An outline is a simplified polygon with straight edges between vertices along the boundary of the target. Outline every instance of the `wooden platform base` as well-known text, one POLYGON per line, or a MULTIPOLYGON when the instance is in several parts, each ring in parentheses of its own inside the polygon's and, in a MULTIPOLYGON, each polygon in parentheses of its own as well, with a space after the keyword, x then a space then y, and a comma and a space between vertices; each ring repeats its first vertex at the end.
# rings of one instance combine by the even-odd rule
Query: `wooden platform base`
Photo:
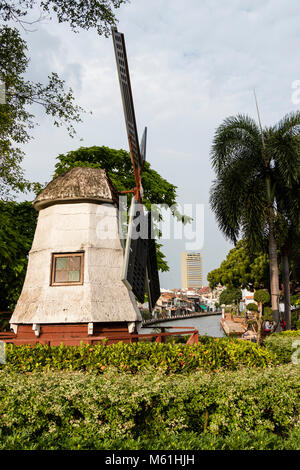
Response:
POLYGON ((56 346, 62 343, 66 345, 74 346, 82 344, 96 344, 104 341, 107 345, 121 341, 128 343, 137 342, 136 331, 131 334, 128 330, 128 326, 126 322, 110 322, 106 323, 93 323, 93 334, 88 334, 88 324, 41 324, 38 337, 30 324, 22 324, 18 325, 17 334, 11 333, 0 333, 0 340, 17 345, 22 345, 26 344, 33 345, 40 343, 45 345, 56 346))
POLYGON ((234 317, 230 315, 226 315, 225 318, 221 318, 220 323, 220 324, 224 331, 227 336, 235 335, 240 336, 245 333, 247 329, 247 325, 244 323, 242 319, 238 317, 234 317))

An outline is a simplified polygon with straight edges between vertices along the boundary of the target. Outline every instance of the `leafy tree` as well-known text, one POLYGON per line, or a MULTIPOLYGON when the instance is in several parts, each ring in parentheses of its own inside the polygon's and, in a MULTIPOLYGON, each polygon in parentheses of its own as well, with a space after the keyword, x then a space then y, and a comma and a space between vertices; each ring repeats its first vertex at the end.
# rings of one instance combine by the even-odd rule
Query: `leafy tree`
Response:
MULTIPOLYGON (((62 154, 57 157, 58 162, 55 166, 55 176, 63 173, 74 167, 90 166, 90 167, 106 169, 111 180, 117 191, 126 191, 134 189, 135 183, 130 155, 128 151, 111 149, 104 146, 100 147, 94 146, 92 147, 82 147, 75 151, 70 151, 66 155, 62 154)), ((180 213, 176 200, 176 187, 160 176, 156 171, 152 169, 150 163, 146 161, 144 164, 142 176, 143 196, 143 202, 148 210, 152 209, 157 220, 161 220, 161 214, 160 205, 164 208, 169 208, 175 218, 183 223, 191 222, 191 218, 180 213)), ((132 196, 129 193, 129 203, 132 196)))
POLYGON ((0 3, 0 18, 4 21, 14 21, 21 25, 23 29, 28 30, 32 24, 40 20, 41 16, 35 21, 28 21, 28 16, 34 8, 38 7, 42 14, 51 15, 56 16, 59 23, 68 23, 73 31, 77 32, 81 29, 88 30, 93 27, 99 35, 109 36, 110 32, 110 28, 116 24, 116 19, 113 10, 118 8, 123 4, 128 2, 128 0, 90 0, 87 2, 82 1, 80 2, 64 0, 7 0, 0 3))
POLYGON ((56 16, 60 23, 67 22, 73 30, 96 28, 98 34, 108 36, 112 25, 116 24, 116 20, 113 10, 128 0, 92 0, 88 2, 77 2, 65 0, 13 0, 0 2, 0 17, 3 24, 0 28, 0 83, 2 91, 0 103, 0 196, 8 198, 9 190, 26 191, 32 186, 25 180, 21 165, 24 154, 20 147, 31 139, 31 130, 36 125, 34 116, 30 110, 32 104, 37 103, 43 107, 46 114, 51 116, 54 120, 54 125, 58 127, 65 125, 70 136, 74 137, 75 131, 73 124, 83 121, 81 116, 84 110, 75 103, 72 89, 66 90, 64 81, 55 73, 49 74, 47 84, 37 83, 25 79, 25 74, 29 65, 28 48, 18 29, 29 31, 30 23, 28 16, 37 6, 43 14, 56 16), (12 21, 16 26, 12 27, 12 21))
MULTIPOLYGON (((242 115, 227 118, 216 131, 211 152, 212 164, 217 177, 212 186, 210 198, 211 207, 215 213, 219 226, 227 238, 236 243, 240 236, 246 239, 249 244, 255 249, 267 239, 269 254, 271 302, 276 328, 279 328, 279 277, 277 253, 283 242, 282 238, 285 231, 287 222, 280 210, 277 184, 279 180, 282 188, 292 189, 299 185, 300 175, 300 139, 299 135, 300 123, 300 112, 296 112, 286 116, 275 126, 263 129, 250 117, 242 115)), ((288 206, 292 202, 285 201, 288 206)))
MULTIPOLYGON (((58 162, 55 166, 55 176, 64 173, 72 168, 86 166, 106 169, 111 181, 118 192, 132 190, 135 184, 130 154, 124 150, 117 150, 106 147, 92 146, 94 147, 82 147, 75 151, 71 151, 66 154, 62 154, 57 157, 58 162)), ((161 214, 160 205, 170 208, 172 213, 175 218, 183 223, 189 223, 191 218, 180 213, 176 201, 176 187, 160 176, 156 171, 151 168, 150 163, 145 161, 142 175, 143 197, 143 202, 148 210, 152 209, 154 219, 161 220, 161 214)), ((169 269, 165 259, 165 255, 160 251, 161 245, 157 243, 157 260, 160 271, 168 271, 169 269)), ((159 238, 161 234, 158 230, 156 233, 159 238)), ((129 203, 132 196, 129 195, 129 203)))
POLYGON ((260 304, 265 304, 269 302, 270 300, 270 295, 268 291, 263 289, 259 289, 261 290, 257 290, 254 294, 254 300, 260 304))
POLYGON ((0 201, 0 310, 12 310, 20 294, 25 277, 28 259, 28 253, 31 247, 36 226, 37 214, 33 207, 31 202, 25 202, 19 203, 10 201, 8 202, 0 201))
MULTIPOLYGON (((58 161, 55 166, 55 176, 62 174, 75 167, 82 167, 86 166, 106 169, 113 184, 117 191, 124 191, 133 189, 135 185, 135 181, 129 152, 122 150, 117 150, 106 147, 92 146, 94 147, 81 147, 77 150, 68 152, 67 154, 60 154, 57 158, 58 161)), ((148 209, 151 204, 164 204, 172 209, 175 216, 182 217, 177 210, 176 195, 176 187, 160 176, 156 171, 152 169, 150 163, 146 161, 144 167, 142 175, 143 197, 143 201, 148 209)))
POLYGON ((271 321, 272 319, 272 311, 271 307, 267 306, 264 306, 263 311, 263 319, 266 321, 271 321))
POLYGON ((30 185, 25 180, 20 166, 24 153, 19 146, 28 142, 31 137, 29 131, 35 126, 34 117, 30 112, 28 106, 34 103, 38 103, 44 107, 46 114, 52 115, 55 119, 54 123, 57 127, 66 124, 70 135, 73 136, 75 132, 72 123, 81 121, 80 113, 82 109, 74 104, 74 98, 71 90, 65 93, 64 82, 54 73, 50 76, 48 84, 44 85, 25 80, 23 75, 26 71, 29 60, 26 54, 27 48, 26 44, 21 38, 17 29, 5 26, 0 29, 0 79, 5 85, 5 103, 0 104, 0 156, 2 163, 0 171, 0 195, 7 193, 8 188, 19 190, 29 189, 30 185))
POLYGON ((248 305, 246 306, 247 310, 251 311, 252 312, 258 312, 258 308, 257 304, 253 302, 253 303, 246 304, 248 305))
POLYGON ((236 288, 227 288, 220 294, 219 301, 220 305, 228 305, 237 304, 242 297, 242 293, 240 289, 236 288))
POLYGON ((262 251, 257 251, 254 253, 249 250, 246 240, 240 240, 233 249, 230 250, 225 259, 221 264, 219 268, 215 269, 208 273, 207 279, 212 290, 219 285, 229 287, 246 288, 252 291, 256 288, 263 287, 267 287, 269 283, 268 255, 262 251))
POLYGON ((291 297, 291 302, 293 306, 297 306, 300 305, 300 294, 297 294, 291 297))

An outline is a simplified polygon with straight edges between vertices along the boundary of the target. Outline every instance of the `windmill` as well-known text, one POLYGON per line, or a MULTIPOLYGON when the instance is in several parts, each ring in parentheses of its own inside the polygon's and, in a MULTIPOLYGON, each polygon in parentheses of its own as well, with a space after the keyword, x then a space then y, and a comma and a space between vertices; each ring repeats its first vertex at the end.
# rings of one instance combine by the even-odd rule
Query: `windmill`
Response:
POLYGON ((123 106, 131 159, 135 181, 135 189, 126 192, 132 192, 133 196, 130 211, 128 232, 125 251, 123 274, 122 279, 127 288, 132 291, 138 300, 143 304, 145 296, 145 286, 147 290, 149 307, 150 312, 154 309, 156 302, 160 296, 160 288, 156 255, 156 251, 151 212, 145 214, 143 209, 142 198, 143 193, 142 184, 142 175, 144 164, 146 158, 147 126, 145 129, 142 137, 141 144, 139 144, 131 86, 126 50, 124 35, 114 27, 112 33, 123 106))

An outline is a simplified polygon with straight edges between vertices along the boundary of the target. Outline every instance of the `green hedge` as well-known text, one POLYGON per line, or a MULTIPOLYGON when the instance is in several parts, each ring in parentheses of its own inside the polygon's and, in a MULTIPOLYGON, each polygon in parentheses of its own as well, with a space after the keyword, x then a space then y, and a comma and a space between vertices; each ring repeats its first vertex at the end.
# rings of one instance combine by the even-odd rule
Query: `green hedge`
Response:
POLYGON ((167 375, 153 369, 135 374, 120 374, 111 369, 102 374, 73 371, 48 371, 28 373, 21 373, 5 369, 0 371, 0 449, 177 449, 267 449, 300 449, 300 366, 291 364, 272 368, 221 372, 217 374, 198 372, 191 374, 173 374, 167 375))
POLYGON ((92 370, 101 373, 109 366, 117 367, 121 371, 126 371, 134 373, 148 367, 155 367, 168 373, 189 372, 200 369, 215 371, 225 368, 233 370, 243 367, 266 367, 272 364, 272 354, 267 350, 251 342, 225 338, 213 338, 204 336, 200 338, 200 343, 196 345, 145 343, 137 343, 127 344, 122 342, 108 346, 101 344, 96 345, 68 346, 61 346, 53 347, 38 345, 34 347, 7 345, 6 360, 6 368, 22 371, 31 371, 47 369, 92 370))
POLYGON ((296 360, 300 361, 300 330, 295 331, 286 331, 272 334, 264 340, 264 345, 266 349, 270 352, 275 359, 277 363, 284 364, 291 362, 292 360, 296 360), (296 352, 299 351, 299 354, 296 352))

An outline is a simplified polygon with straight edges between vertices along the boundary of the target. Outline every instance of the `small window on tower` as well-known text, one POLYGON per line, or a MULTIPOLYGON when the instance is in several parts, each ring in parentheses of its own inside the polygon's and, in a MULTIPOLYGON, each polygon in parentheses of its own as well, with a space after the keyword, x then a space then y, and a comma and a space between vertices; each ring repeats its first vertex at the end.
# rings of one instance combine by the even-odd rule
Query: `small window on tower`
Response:
POLYGON ((83 269, 84 253, 83 252, 79 253, 52 254, 51 275, 51 286, 64 285, 79 285, 83 284, 83 269))

